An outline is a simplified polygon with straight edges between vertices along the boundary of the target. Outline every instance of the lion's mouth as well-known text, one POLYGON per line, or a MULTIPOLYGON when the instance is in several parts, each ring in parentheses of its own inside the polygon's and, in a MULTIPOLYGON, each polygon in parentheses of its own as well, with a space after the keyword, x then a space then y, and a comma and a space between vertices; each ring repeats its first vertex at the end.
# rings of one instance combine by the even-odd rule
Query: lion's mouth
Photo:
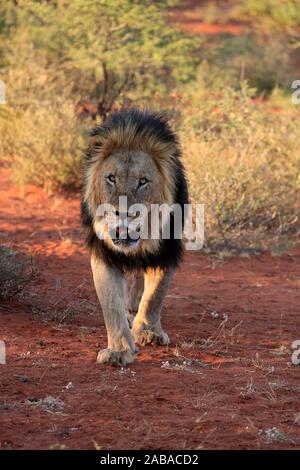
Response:
POLYGON ((128 232, 128 231, 125 233, 121 231, 117 230, 116 236, 111 238, 112 242, 116 248, 123 250, 131 250, 139 247, 141 241, 140 237, 135 236, 134 238, 131 238, 129 233, 128 232))
POLYGON ((129 252, 137 250, 140 246, 140 239, 135 240, 129 239, 124 240, 116 239, 112 239, 112 243, 116 250, 122 252, 129 252))
POLYGON ((121 239, 115 238, 117 239, 112 239, 112 241, 115 245, 120 246, 128 247, 132 246, 137 245, 140 243, 140 238, 136 239, 131 239, 129 238, 125 239, 121 239))

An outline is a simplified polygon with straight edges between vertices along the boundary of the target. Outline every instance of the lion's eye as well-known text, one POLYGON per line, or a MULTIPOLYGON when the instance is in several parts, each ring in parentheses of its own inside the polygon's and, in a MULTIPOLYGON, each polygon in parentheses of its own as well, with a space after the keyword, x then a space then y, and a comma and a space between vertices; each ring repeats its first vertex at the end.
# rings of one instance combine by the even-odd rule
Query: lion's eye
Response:
POLYGON ((149 181, 147 178, 143 177, 144 178, 140 178, 139 181, 139 186, 142 186, 146 185, 149 181))
POLYGON ((111 174, 106 177, 107 181, 111 184, 114 184, 116 181, 116 179, 114 175, 111 174))

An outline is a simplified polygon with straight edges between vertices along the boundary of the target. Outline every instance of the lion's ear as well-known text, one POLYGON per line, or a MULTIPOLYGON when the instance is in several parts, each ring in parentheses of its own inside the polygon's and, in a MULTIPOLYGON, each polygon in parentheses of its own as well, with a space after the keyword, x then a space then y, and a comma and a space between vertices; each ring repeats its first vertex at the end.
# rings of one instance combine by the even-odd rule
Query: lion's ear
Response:
POLYGON ((103 136, 102 136, 98 134, 93 134, 95 135, 91 135, 89 140, 88 147, 88 151, 87 155, 88 159, 90 156, 91 158, 99 155, 100 152, 103 147, 103 136))

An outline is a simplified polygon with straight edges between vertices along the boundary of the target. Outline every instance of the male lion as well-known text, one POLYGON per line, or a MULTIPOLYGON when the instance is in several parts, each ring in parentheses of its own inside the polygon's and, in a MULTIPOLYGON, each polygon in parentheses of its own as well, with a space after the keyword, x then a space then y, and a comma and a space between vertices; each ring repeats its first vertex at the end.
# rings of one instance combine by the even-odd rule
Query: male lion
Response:
POLYGON ((121 224, 117 227, 113 237, 103 214, 99 216, 97 210, 104 203, 113 207, 115 216, 120 215, 119 196, 126 196, 128 203, 127 222, 133 219, 137 215, 130 213, 130 208, 134 203, 143 204, 150 215, 154 204, 177 204, 183 209, 188 200, 188 192, 177 139, 162 115, 134 109, 114 113, 104 124, 94 129, 91 134, 91 141, 85 157, 84 176, 84 186, 81 204, 81 217, 86 236, 87 244, 91 252, 91 264, 96 291, 102 308, 108 337, 108 347, 98 353, 97 362, 115 365, 125 365, 132 362, 137 351, 136 343, 142 345, 152 342, 164 345, 170 344, 168 336, 161 327, 160 314, 162 303, 173 273, 182 256, 182 239, 174 235, 174 214, 170 211, 167 221, 171 227, 169 240, 161 236, 161 225, 158 238, 132 237, 127 224, 125 229, 121 224), (130 312, 137 312, 130 329, 130 312), (130 282, 130 294, 127 299, 127 286, 130 282))

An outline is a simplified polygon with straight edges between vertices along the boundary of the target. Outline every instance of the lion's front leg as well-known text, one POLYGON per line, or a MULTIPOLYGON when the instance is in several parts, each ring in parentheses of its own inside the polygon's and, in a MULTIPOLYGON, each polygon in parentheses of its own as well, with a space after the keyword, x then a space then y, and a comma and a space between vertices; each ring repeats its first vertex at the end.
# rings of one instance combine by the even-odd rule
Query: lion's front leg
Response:
POLYGON ((169 344, 169 337, 163 330, 161 326, 160 315, 163 301, 168 287, 172 278, 173 270, 168 270, 166 271, 159 268, 154 269, 148 269, 145 274, 144 291, 140 304, 138 312, 133 322, 132 331, 135 341, 142 345, 152 342, 163 345, 169 344))
POLYGON ((93 256, 91 257, 91 263, 94 281, 96 290, 102 309, 107 332, 108 344, 107 348, 100 351, 97 358, 97 363, 108 363, 112 365, 125 365, 133 362, 134 356, 137 351, 128 323, 126 315, 126 291, 124 275, 117 269, 109 267, 107 264, 93 256))

